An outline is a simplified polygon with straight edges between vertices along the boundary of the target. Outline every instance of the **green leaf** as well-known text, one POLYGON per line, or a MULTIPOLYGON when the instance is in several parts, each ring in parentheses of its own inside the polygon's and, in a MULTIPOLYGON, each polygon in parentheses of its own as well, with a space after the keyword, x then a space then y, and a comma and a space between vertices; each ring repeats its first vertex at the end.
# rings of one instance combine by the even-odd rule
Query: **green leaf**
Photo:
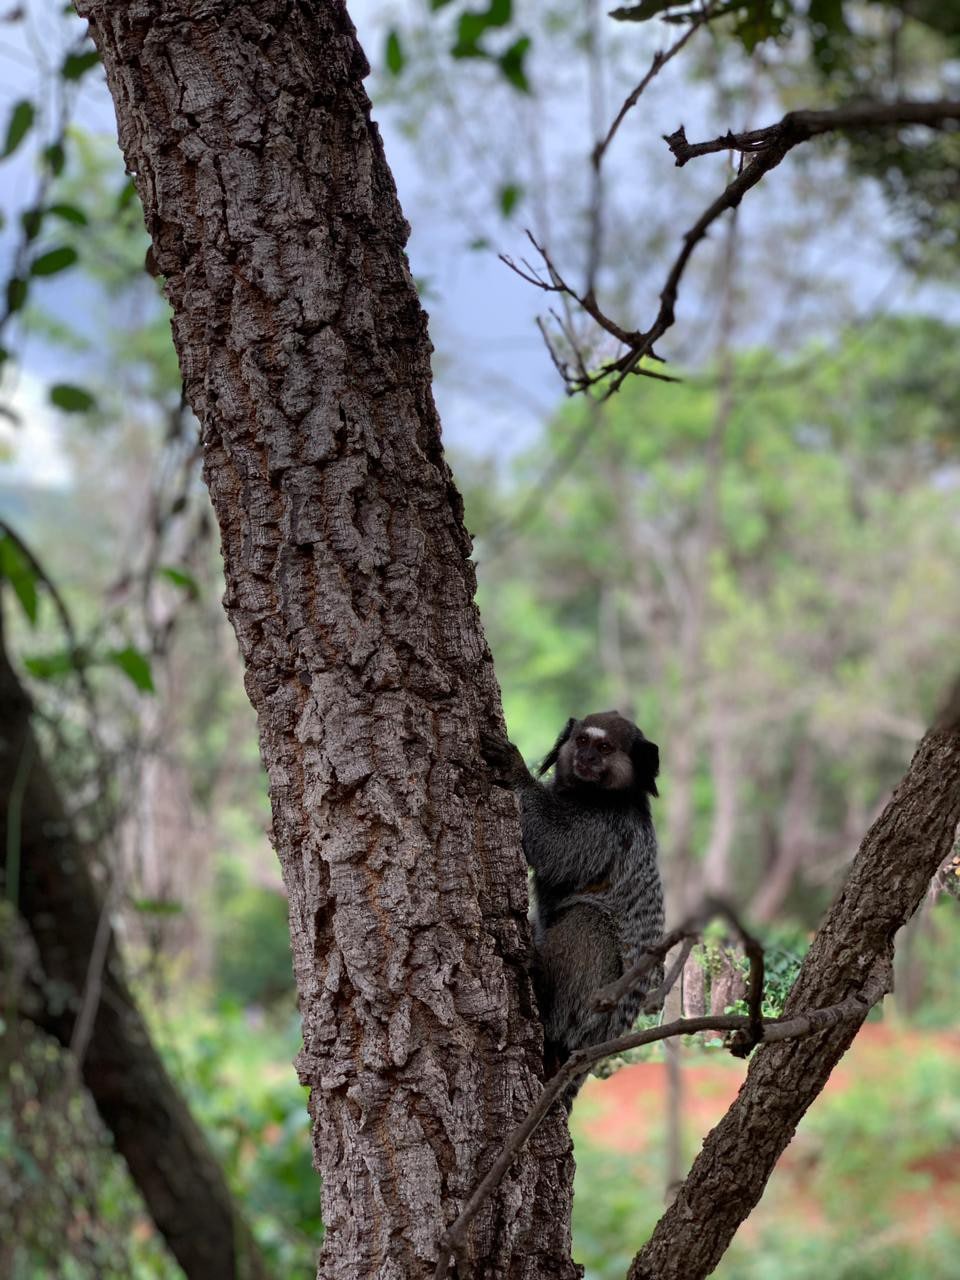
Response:
POLYGON ((146 914, 162 916, 181 915, 184 909, 182 902, 174 900, 153 898, 137 898, 132 901, 131 906, 138 912, 146 914))
POLYGON ((6 534, 0 537, 0 575, 9 582, 31 626, 36 625, 38 608, 37 575, 34 567, 13 538, 6 534))
POLYGON ((406 58, 398 34, 395 30, 391 30, 387 36, 385 54, 386 66, 392 75, 397 76, 402 72, 406 62, 406 58))
POLYGON ((747 53, 752 53, 759 44, 768 39, 782 34, 785 28, 785 19, 774 12, 773 0, 754 0, 753 5, 745 6, 746 11, 734 28, 734 34, 740 41, 747 53))
POLYGON ((7 348, 0 346, 0 367, 10 358, 10 354, 7 348))
POLYGON ((96 399, 91 393, 80 387, 69 384, 58 383, 50 387, 49 396, 50 402, 65 412, 88 412, 96 406, 96 399))
POLYGON ((810 0, 807 17, 810 31, 813 58, 819 70, 826 75, 836 71, 847 61, 851 33, 845 18, 843 0, 810 0))
POLYGON ((6 302, 8 313, 12 314, 22 309, 28 294, 27 280, 14 276, 8 280, 6 288, 6 302))
POLYGON ((503 186, 499 189, 498 196, 500 211, 505 218, 509 218, 516 207, 523 193, 523 189, 519 184, 511 183, 503 186))
POLYGON ((431 11, 436 12, 450 4, 452 0, 430 0, 430 7, 431 11))
POLYGON ((24 658, 24 666, 35 677, 39 679, 54 679, 62 677, 80 669, 83 664, 80 655, 70 650, 61 650, 50 654, 33 656, 24 658))
POLYGON ((96 50, 90 50, 82 53, 70 53, 65 57, 60 74, 64 80, 77 80, 101 60, 96 50))
POLYGON ((139 691, 154 693, 155 689, 149 660, 141 651, 131 646, 122 649, 107 651, 102 660, 115 666, 125 673, 139 691))
POLYGON ((479 41, 488 29, 502 27, 508 24, 512 17, 512 0, 491 0, 488 10, 479 12, 469 10, 463 13, 458 21, 456 42, 451 52, 455 58, 490 57, 489 52, 480 46, 479 41))
POLYGON ((200 597, 200 588, 195 578, 183 569, 172 566, 161 566, 157 571, 159 575, 165 578, 175 585, 186 590, 191 597, 195 599, 200 597))
POLYGON ((73 266, 79 257, 76 249, 71 246, 64 245, 49 251, 41 255, 31 263, 30 270, 31 275, 44 277, 58 273, 73 266))
POLYGON ((8 125, 4 147, 0 155, 0 159, 5 159, 15 151, 35 121, 36 111, 33 102, 25 99, 15 103, 8 125))
POLYGON ((58 142, 54 142, 43 149, 42 157, 54 176, 58 176, 62 173, 65 163, 65 151, 63 145, 58 142))
POLYGON ((470 58, 482 58, 489 57, 487 51, 481 48, 478 42, 486 29, 486 25, 474 14, 467 13, 462 15, 459 21, 456 40, 451 50, 452 56, 457 59, 470 58))
POLYGON ((46 212, 74 225, 83 226, 88 225, 88 219, 84 211, 73 205, 65 203, 56 203, 48 206, 46 212))
POLYGON ((504 77, 517 89, 526 93, 530 93, 530 86, 525 72, 524 61, 531 44, 530 37, 524 36, 515 41, 497 60, 504 77))
POLYGON ((129 207, 136 197, 137 193, 135 184, 133 178, 128 178, 120 192, 117 198, 116 207, 117 213, 122 212, 129 207))
POLYGON ((34 207, 23 210, 20 215, 21 224, 27 241, 29 242, 36 238, 41 228, 44 213, 43 209, 34 207))

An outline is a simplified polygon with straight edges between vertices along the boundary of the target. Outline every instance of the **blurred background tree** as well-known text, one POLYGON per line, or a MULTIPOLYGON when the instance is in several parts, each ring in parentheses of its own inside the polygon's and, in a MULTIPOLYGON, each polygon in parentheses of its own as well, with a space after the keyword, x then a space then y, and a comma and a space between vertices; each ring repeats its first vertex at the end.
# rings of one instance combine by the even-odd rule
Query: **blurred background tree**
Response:
MULTIPOLYGON (((433 312, 439 399, 476 546, 483 610, 513 738, 533 761, 568 716, 610 704, 634 716, 663 749, 663 800, 656 815, 674 895, 704 883, 742 903, 772 941, 802 950, 861 835, 899 776, 957 663, 958 613, 960 131, 900 129, 820 142, 794 154, 743 206, 732 251, 709 247, 694 263, 678 325, 662 346, 685 381, 673 386, 635 378, 601 410, 565 403, 531 320, 541 300, 495 261, 497 250, 520 256, 525 226, 612 311, 644 324, 679 236, 730 175, 723 157, 677 171, 659 137, 685 122, 692 137, 769 122, 779 110, 868 99, 960 97, 960 23, 948 4, 750 0, 695 34, 626 120, 599 174, 588 158, 655 50, 673 43, 692 16, 683 5, 633 5, 664 23, 611 22, 595 3, 357 6, 363 43, 377 58, 373 90, 413 231, 412 261, 433 312)), ((322 1229, 301 1091, 289 1066, 298 1038, 284 899, 268 837, 266 792, 236 649, 219 604, 220 570, 191 415, 184 409, 165 305, 147 272, 141 214, 115 148, 96 57, 76 20, 40 0, 7 11, 3 186, 1 360, 0 516, 35 554, 73 620, 66 635, 51 594, 9 537, 0 544, 11 649, 37 700, 40 733, 79 828, 93 845, 130 972, 170 1069, 208 1133, 276 1275, 309 1274, 322 1229)), ((867 1077, 825 1097, 763 1203, 754 1229, 717 1272, 732 1277, 955 1277, 960 1206, 957 1024, 960 921, 947 870, 902 949, 895 1038, 866 1054, 867 1077)), ((177 1275, 80 1089, 58 1094, 65 1058, 40 1032, 12 1041, 7 1005, 4 1062, 11 1084, 0 1126, 0 1260, 11 1276, 177 1275)), ((657 1214, 663 1185, 662 1062, 653 1056, 587 1092, 578 1108, 577 1239, 588 1277, 619 1276, 657 1214), (617 1149, 616 1128, 640 1132, 635 1149, 617 1149)), ((703 1051, 689 1070, 687 1157, 711 1117, 695 1105, 697 1088, 719 1098, 739 1069, 703 1051)), ((578 316, 564 316, 598 361, 608 347, 578 316)), ((5 959, 24 947, 7 910, 5 959)))

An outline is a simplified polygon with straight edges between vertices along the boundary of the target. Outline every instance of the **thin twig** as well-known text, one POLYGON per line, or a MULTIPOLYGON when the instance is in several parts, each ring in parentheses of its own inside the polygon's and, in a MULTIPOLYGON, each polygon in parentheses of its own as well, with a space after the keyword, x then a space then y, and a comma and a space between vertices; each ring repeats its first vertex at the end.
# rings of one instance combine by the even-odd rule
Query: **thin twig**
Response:
POLYGON ((735 1036, 729 1048, 736 1057, 747 1057, 750 1051, 762 1038, 762 1006, 764 975, 764 954, 762 945, 746 928, 733 908, 722 900, 711 898, 705 903, 705 910, 710 914, 723 916, 738 935, 749 963, 749 970, 747 1000, 749 1024, 747 1036, 735 1036))
POLYGON ((903 125, 922 125, 938 129, 960 118, 960 101, 940 100, 928 102, 857 103, 829 110, 790 112, 773 125, 736 134, 731 132, 702 143, 688 143, 683 126, 665 139, 679 166, 697 156, 731 149, 751 158, 683 236, 683 246, 672 263, 660 295, 660 308, 648 330, 630 332, 602 311, 592 291, 581 295, 568 286, 540 245, 533 241, 551 276, 548 284, 527 263, 528 275, 507 257, 502 260, 530 283, 573 300, 603 329, 627 347, 624 354, 605 362, 591 373, 567 379, 568 393, 582 392, 606 382, 603 399, 613 396, 632 373, 664 380, 666 376, 639 366, 646 356, 659 359, 653 348, 674 323, 679 286, 694 251, 713 225, 726 211, 736 209, 745 195, 798 144, 819 135, 840 130, 855 131, 903 125))
POLYGON ((636 964, 619 978, 598 991, 593 998, 593 1009, 607 1011, 614 1009, 625 996, 636 987, 640 979, 673 949, 679 943, 687 939, 696 940, 703 922, 703 911, 690 917, 681 925, 663 936, 660 941, 644 949, 644 954, 636 964))
POLYGON ((667 996, 679 978, 697 940, 696 935, 689 935, 684 940, 679 954, 661 984, 645 995, 640 1010, 644 1014, 654 1014, 662 1008, 667 996))
MULTIPOLYGON (((588 373, 582 350, 567 328, 564 334, 581 372, 572 378, 567 371, 564 375, 569 393, 580 391, 605 379, 609 372, 620 368, 624 360, 631 357, 638 344, 646 340, 650 335, 627 331, 601 309, 592 290, 584 293, 577 292, 560 273, 547 250, 528 229, 526 235, 543 260, 548 280, 524 258, 518 263, 508 254, 499 254, 500 260, 526 282, 546 293, 556 293, 566 300, 572 300, 600 327, 628 349, 627 355, 606 363, 593 373, 588 373)), ((653 370, 639 367, 639 356, 630 371, 639 375, 667 382, 679 382, 680 378, 653 370)), ((655 339, 651 338, 642 354, 662 363, 654 348, 655 339)), ((553 351, 550 358, 557 364, 553 351)))
POLYGON ((594 170, 599 170, 606 152, 625 117, 634 106, 653 79, 674 56, 681 51, 697 30, 708 22, 713 15, 713 6, 707 6, 694 20, 679 39, 665 51, 657 51, 654 55, 648 70, 640 82, 626 98, 605 136, 595 147, 591 157, 594 170))

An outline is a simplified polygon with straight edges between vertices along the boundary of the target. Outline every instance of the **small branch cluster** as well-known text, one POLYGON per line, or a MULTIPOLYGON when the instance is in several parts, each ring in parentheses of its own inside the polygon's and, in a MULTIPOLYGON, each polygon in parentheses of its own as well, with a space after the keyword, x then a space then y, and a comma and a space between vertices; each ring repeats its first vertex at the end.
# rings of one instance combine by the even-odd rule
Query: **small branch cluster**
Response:
POLYGON ((708 920, 718 917, 725 919, 739 938, 750 965, 747 996, 748 1014, 730 1014, 677 1019, 656 1027, 630 1032, 615 1039, 576 1050, 544 1087, 543 1092, 507 1140, 500 1154, 471 1194, 462 1211, 441 1238, 434 1280, 444 1280, 452 1257, 463 1259, 467 1232, 480 1207, 499 1184, 511 1164, 569 1086, 599 1061, 658 1041, 705 1032, 728 1032, 727 1048, 734 1056, 746 1057, 755 1046, 809 1036, 849 1019, 860 1019, 887 991, 883 977, 869 977, 861 988, 838 1003, 788 1018, 763 1019, 761 1010, 764 968, 763 948, 728 904, 711 899, 684 923, 647 949, 642 959, 620 979, 597 992, 593 1000, 597 1009, 613 1009, 661 959, 680 943, 680 950, 661 984, 646 996, 642 1012, 656 1012, 682 973, 684 965, 708 920))
MULTIPOLYGON (((945 127, 960 120, 960 100, 854 103, 830 110, 790 112, 774 125, 738 133, 730 131, 707 141, 690 143, 682 126, 664 138, 679 167, 700 156, 726 151, 741 155, 741 169, 686 232, 660 292, 660 306, 652 323, 646 330, 628 330, 607 314, 597 301, 592 287, 579 294, 561 275, 545 247, 530 238, 544 265, 538 270, 525 261, 521 267, 505 255, 502 260, 530 284, 573 302, 622 347, 620 354, 592 368, 569 322, 550 312, 573 361, 562 357, 542 322, 540 326, 552 359, 571 395, 603 384, 602 399, 610 398, 632 373, 668 381, 676 380, 641 363, 646 359, 659 360, 654 346, 673 325, 680 282, 697 245, 706 238, 712 225, 726 212, 737 209, 744 196, 798 144, 828 132, 848 132, 907 126, 945 127)), ((594 149, 593 162, 597 168, 624 115, 663 64, 679 50, 696 28, 692 26, 667 54, 657 54, 650 70, 624 105, 607 135, 594 149)), ((706 9, 698 26, 709 20, 710 10, 706 9)))
MULTIPOLYGON (((593 291, 579 292, 561 275, 547 250, 528 230, 526 235, 542 260, 542 267, 535 267, 525 258, 519 264, 507 254, 499 255, 502 261, 525 281, 546 293, 558 294, 573 302, 603 330, 624 346, 634 350, 643 342, 646 335, 625 330, 599 307, 593 291)), ((617 365, 618 361, 605 362, 597 369, 590 371, 588 355, 581 339, 575 332, 569 320, 551 308, 550 315, 557 328, 563 347, 554 338, 542 320, 537 321, 552 362, 563 379, 569 393, 584 391, 604 380, 617 365)), ((680 379, 646 367, 640 368, 638 359, 637 374, 663 381, 676 382, 680 379)), ((659 362, 661 358, 652 350, 652 342, 644 354, 659 362)))

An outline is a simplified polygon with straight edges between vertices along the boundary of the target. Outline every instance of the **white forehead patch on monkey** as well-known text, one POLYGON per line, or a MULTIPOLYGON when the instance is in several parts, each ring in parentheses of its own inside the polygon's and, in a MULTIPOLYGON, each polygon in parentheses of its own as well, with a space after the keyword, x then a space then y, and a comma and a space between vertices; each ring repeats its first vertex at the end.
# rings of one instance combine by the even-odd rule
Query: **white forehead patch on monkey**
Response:
POLYGON ((605 738, 607 734, 606 730, 595 726, 586 726, 585 731, 587 735, 597 738, 605 738))

